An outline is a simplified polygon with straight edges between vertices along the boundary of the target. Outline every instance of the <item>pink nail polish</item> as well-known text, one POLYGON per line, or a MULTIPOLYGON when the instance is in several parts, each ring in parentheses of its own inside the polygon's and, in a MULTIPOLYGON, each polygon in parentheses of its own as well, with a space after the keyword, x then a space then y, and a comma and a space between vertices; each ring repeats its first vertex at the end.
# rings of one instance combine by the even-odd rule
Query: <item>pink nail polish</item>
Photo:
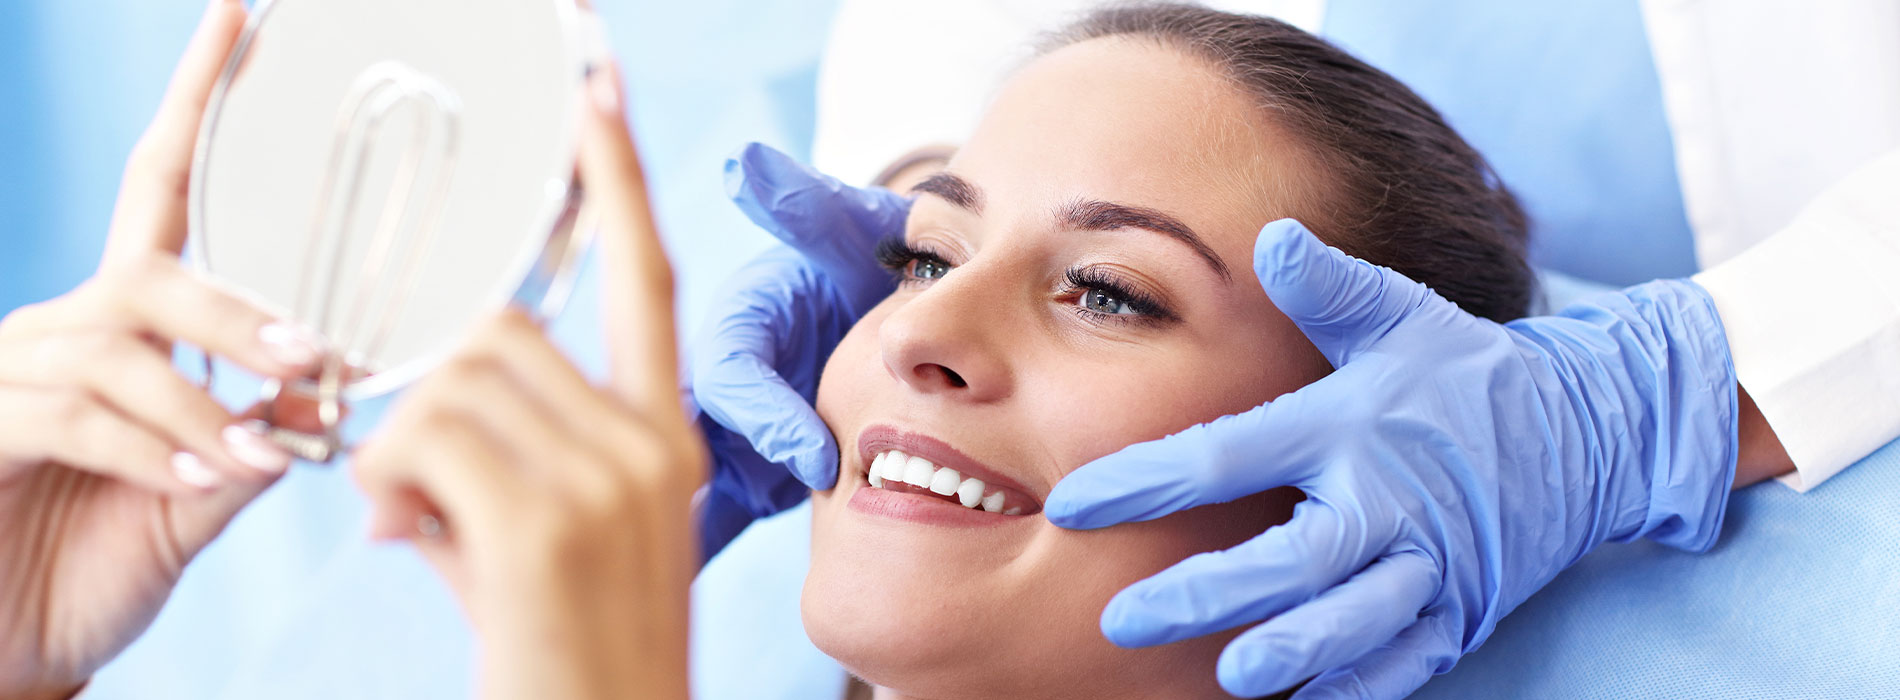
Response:
POLYGON ((304 367, 317 361, 322 353, 320 339, 313 333, 299 326, 281 322, 276 322, 261 327, 258 332, 258 339, 268 354, 276 361, 292 367, 304 367))
POLYGON ((621 111, 621 89, 619 83, 619 71, 603 67, 588 78, 588 91, 596 109, 604 113, 617 114, 621 111))
POLYGON ((264 436, 242 425, 229 425, 222 431, 221 436, 228 452, 243 464, 264 473, 277 474, 284 472, 291 462, 291 456, 287 452, 264 436))
POLYGON ((205 466, 199 458, 187 452, 177 452, 171 457, 171 467, 176 477, 187 484, 201 488, 209 488, 217 486, 221 480, 216 472, 205 466))

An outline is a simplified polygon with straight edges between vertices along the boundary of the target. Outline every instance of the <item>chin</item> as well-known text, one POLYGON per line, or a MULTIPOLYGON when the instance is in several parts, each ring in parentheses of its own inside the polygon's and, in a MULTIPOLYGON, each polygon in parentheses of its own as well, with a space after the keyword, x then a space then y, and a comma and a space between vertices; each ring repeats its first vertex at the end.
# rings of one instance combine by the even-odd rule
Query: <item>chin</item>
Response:
POLYGON ((1035 653, 1031 649, 1047 628, 1024 629, 1021 621, 1012 621, 1028 592, 1012 578, 1012 556, 957 541, 969 533, 881 521, 847 511, 851 488, 842 488, 815 497, 812 563, 803 589, 801 611, 807 634, 815 646, 866 682, 923 697, 1014 697, 1024 695, 1025 674, 1035 653))
POLYGON ((1108 643, 1098 628, 1101 609, 1117 591, 1189 554, 1163 542, 1181 542, 1183 531, 1206 531, 1209 517, 1227 518, 1205 508, 1152 522, 1085 532, 1061 531, 1039 516, 1025 519, 1024 531, 975 532, 889 521, 854 511, 848 501, 863 484, 842 483, 836 491, 814 495, 812 558, 802 597, 802 621, 814 645, 859 678, 911 698, 1227 698, 1215 681, 1218 652, 1238 630, 1151 648, 1123 649, 1108 643))

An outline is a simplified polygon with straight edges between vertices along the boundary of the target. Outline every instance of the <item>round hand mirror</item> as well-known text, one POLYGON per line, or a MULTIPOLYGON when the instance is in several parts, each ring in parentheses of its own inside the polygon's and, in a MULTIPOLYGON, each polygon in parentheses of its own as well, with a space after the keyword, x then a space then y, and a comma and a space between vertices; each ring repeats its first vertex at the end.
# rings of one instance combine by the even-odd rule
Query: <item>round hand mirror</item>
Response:
POLYGON ((336 358, 295 387, 266 384, 265 405, 286 389, 315 397, 324 435, 308 435, 273 426, 266 432, 304 459, 327 461, 339 448, 335 430, 342 402, 390 391, 426 372, 479 318, 513 301, 549 315, 560 302, 582 243, 574 239, 579 197, 572 178, 580 124, 580 91, 599 42, 592 16, 569 0, 267 0, 256 7, 211 99, 198 139, 190 193, 190 233, 195 261, 210 277, 321 336, 336 358))

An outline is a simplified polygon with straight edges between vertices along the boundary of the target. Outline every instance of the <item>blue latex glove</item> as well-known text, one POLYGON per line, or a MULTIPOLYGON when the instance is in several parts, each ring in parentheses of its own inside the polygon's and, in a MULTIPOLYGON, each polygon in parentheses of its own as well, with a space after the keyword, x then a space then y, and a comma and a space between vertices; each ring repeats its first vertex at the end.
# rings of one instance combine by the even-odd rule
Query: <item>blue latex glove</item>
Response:
POLYGON ((787 245, 773 248, 741 269, 718 298, 707 333, 693 347, 691 387, 713 458, 712 480, 699 513, 703 555, 711 557, 753 520, 789 508, 807 497, 808 489, 831 489, 837 477, 838 451, 832 435, 811 406, 822 370, 830 352, 860 317, 894 290, 894 278, 875 261, 875 244, 882 238, 902 234, 911 201, 885 190, 852 188, 813 170, 782 153, 756 143, 747 145, 725 163, 727 193, 751 220, 787 245))
POLYGON ((1498 324, 1471 316, 1417 282, 1331 249, 1290 219, 1263 228, 1255 249, 1255 271, 1271 299, 1339 369, 1332 375, 1263 406, 1111 455, 1074 472, 1056 486, 1044 513, 1063 527, 1090 528, 1162 516, 1191 506, 1227 501, 1281 486, 1296 486, 1307 494, 1290 521, 1228 551, 1197 555, 1116 595, 1101 616, 1110 640, 1127 647, 1160 644, 1265 620, 1229 643, 1216 666, 1223 688, 1242 697, 1271 693, 1318 674, 1296 698, 1402 698, 1482 644, 1499 619, 1598 544, 1644 537, 1687 550, 1706 550, 1719 531, 1738 453, 1736 382, 1721 325, 1707 293, 1687 281, 1656 282, 1595 298, 1557 315, 1498 324))

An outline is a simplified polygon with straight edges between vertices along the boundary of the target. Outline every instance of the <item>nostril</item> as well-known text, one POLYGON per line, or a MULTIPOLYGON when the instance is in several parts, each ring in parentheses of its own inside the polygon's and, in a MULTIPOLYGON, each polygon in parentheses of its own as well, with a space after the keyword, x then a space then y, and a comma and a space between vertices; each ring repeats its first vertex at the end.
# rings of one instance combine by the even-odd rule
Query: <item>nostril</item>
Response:
POLYGON ((936 376, 941 376, 947 388, 967 388, 967 382, 958 373, 940 364, 928 363, 917 366, 914 370, 915 375, 918 379, 926 383, 934 383, 936 376))

